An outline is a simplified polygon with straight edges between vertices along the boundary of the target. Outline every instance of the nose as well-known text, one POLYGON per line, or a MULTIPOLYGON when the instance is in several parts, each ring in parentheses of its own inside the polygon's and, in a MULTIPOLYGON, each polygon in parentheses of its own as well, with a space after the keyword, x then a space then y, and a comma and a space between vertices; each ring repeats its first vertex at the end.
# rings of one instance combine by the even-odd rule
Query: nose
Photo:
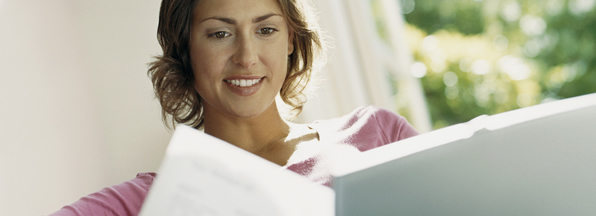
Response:
POLYGON ((248 69, 255 65, 258 61, 257 47, 256 47, 255 43, 250 36, 242 36, 238 38, 236 51, 233 57, 233 62, 238 65, 244 68, 248 69))

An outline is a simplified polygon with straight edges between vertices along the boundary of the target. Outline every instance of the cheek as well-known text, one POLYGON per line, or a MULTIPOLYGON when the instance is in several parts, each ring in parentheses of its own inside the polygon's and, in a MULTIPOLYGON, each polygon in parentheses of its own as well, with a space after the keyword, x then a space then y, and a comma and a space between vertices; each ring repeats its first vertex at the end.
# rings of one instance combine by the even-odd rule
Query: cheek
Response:
POLYGON ((208 47, 200 46, 191 47, 190 57, 193 73, 195 77, 195 87, 199 84, 205 84, 209 83, 218 77, 217 75, 222 71, 225 64, 225 58, 223 53, 217 50, 208 47))
POLYGON ((267 62, 273 71, 275 76, 281 79, 285 79, 285 77, 287 73, 288 60, 287 51, 287 44, 285 43, 279 43, 275 48, 269 49, 266 55, 267 62), (280 48, 282 47, 286 48, 284 49, 280 48))
POLYGON ((217 68, 219 59, 217 57, 222 56, 215 51, 217 50, 210 49, 207 47, 196 46, 191 48, 190 57, 192 67, 194 72, 200 71, 204 72, 205 71, 213 71, 213 69, 217 68))

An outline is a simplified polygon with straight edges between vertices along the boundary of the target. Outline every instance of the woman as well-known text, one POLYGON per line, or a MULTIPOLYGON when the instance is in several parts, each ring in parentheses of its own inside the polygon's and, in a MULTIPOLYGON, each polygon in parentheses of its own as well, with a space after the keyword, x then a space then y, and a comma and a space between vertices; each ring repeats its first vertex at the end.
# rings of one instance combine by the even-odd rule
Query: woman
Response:
MULTIPOLYGON (((173 123, 181 123, 204 129, 205 132, 288 169, 303 175, 317 183, 329 185, 330 177, 327 160, 335 154, 367 150, 418 134, 404 118, 389 111, 371 107, 361 108, 341 118, 321 121, 306 125, 287 122, 280 115, 274 99, 278 95, 299 114, 305 99, 302 92, 310 77, 313 63, 323 48, 316 26, 306 18, 309 11, 306 4, 299 0, 163 0, 160 11, 158 38, 164 53, 151 66, 149 70, 157 97, 162 105, 162 116, 166 122, 170 118, 173 123)), ((118 185, 105 188, 61 209, 53 215, 137 215, 155 176, 153 173, 141 173, 136 178, 118 185)))

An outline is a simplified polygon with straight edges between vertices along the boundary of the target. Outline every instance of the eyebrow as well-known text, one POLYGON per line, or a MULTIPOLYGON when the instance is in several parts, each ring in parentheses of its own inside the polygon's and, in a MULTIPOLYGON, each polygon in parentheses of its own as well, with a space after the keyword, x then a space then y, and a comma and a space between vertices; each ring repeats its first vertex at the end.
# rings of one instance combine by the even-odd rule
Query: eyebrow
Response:
MULTIPOLYGON (((204 21, 212 19, 217 20, 230 24, 235 24, 237 23, 236 20, 229 18, 224 17, 220 17, 214 16, 215 17, 211 17, 201 20, 199 23, 205 22, 204 21)), ((282 17, 281 16, 280 14, 279 14, 272 13, 257 17, 252 20, 253 23, 257 23, 265 20, 271 18, 269 17, 278 16, 282 17)))

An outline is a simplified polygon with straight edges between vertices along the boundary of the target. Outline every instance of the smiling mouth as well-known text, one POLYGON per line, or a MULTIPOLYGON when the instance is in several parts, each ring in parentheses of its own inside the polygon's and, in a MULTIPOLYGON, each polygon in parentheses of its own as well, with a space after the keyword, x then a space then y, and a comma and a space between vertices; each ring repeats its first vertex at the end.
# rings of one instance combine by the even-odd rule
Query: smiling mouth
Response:
POLYGON ((226 82, 232 85, 239 87, 249 87, 255 85, 259 83, 264 79, 262 78, 258 78, 260 79, 239 79, 223 80, 226 82))

